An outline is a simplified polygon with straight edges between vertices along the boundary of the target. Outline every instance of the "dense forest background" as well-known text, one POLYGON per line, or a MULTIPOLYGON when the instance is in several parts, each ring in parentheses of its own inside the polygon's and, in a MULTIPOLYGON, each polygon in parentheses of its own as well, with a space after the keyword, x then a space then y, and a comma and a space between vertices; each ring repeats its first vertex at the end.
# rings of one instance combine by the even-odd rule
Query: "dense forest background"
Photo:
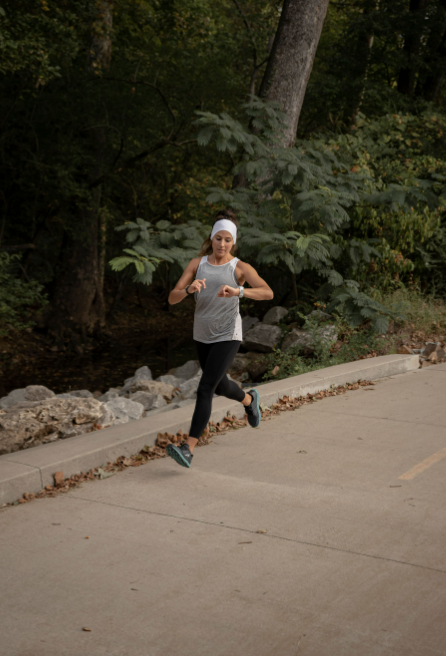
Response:
POLYGON ((386 293, 402 285, 442 296, 446 295, 446 0, 331 0, 315 44, 316 54, 295 120, 295 131, 285 144, 287 110, 268 95, 268 64, 277 47, 281 15, 294 3, 267 0, 26 0, 0 0, 0 331, 20 349, 18 336, 31 329, 58 353, 84 354, 115 331, 123 335, 126 315, 132 330, 155 336, 174 330, 180 336, 191 327, 186 317, 168 312, 167 297, 188 259, 196 254, 218 208, 229 204, 240 213, 242 245, 239 255, 255 265, 275 290, 274 304, 329 304, 345 314, 353 326, 370 318, 379 330, 398 310, 385 304, 386 293))

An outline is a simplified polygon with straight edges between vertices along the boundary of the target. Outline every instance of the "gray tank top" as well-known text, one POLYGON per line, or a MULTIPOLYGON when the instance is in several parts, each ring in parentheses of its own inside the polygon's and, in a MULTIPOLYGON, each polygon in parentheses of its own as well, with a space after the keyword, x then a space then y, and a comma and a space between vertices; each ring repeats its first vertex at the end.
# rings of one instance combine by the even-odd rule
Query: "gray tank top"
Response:
POLYGON ((238 288, 239 284, 235 270, 238 257, 223 265, 213 265, 208 262, 208 256, 203 256, 197 269, 196 278, 205 278, 206 288, 194 294, 196 303, 193 336, 196 341, 208 343, 237 340, 242 341, 242 324, 239 309, 239 297, 221 298, 216 296, 221 285, 227 285, 238 288))

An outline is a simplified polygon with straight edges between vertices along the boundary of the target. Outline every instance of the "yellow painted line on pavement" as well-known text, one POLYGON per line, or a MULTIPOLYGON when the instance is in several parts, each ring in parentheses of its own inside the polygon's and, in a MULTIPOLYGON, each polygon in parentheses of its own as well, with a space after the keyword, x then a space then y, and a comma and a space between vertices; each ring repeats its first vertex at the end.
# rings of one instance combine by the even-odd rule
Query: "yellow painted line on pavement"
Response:
POLYGON ((410 480, 444 458, 446 457, 446 447, 440 451, 427 458, 400 476, 398 480, 410 480))

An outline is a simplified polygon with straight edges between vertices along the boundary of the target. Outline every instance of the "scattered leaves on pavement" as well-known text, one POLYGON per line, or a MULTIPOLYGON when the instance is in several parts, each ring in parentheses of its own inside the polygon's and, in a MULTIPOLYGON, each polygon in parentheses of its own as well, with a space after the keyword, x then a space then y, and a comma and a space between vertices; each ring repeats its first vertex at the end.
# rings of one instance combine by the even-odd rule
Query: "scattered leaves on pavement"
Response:
MULTIPOLYGON (((47 484, 45 488, 36 493, 24 493, 22 498, 14 502, 1 504, 0 508, 22 504, 35 499, 47 497, 54 497, 61 493, 65 493, 86 481, 106 479, 129 467, 138 467, 152 460, 166 457, 166 448, 169 443, 182 444, 187 441, 188 435, 181 430, 175 434, 169 433, 159 433, 154 446, 145 446, 139 453, 129 457, 123 455, 117 458, 115 462, 110 462, 87 472, 73 475, 64 479, 63 472, 55 472, 54 477, 54 486, 47 484)), ((293 397, 285 396, 269 407, 263 405, 261 414, 263 420, 268 420, 284 411, 293 411, 305 405, 313 403, 327 397, 341 395, 349 391, 371 386, 376 383, 369 381, 358 381, 358 382, 324 390, 302 397, 293 397)), ((224 417, 221 422, 210 422, 200 438, 197 446, 203 446, 209 444, 214 435, 221 434, 244 427, 248 425, 247 416, 238 418, 234 415, 224 417)), ((256 533, 267 533, 259 529, 256 533)))

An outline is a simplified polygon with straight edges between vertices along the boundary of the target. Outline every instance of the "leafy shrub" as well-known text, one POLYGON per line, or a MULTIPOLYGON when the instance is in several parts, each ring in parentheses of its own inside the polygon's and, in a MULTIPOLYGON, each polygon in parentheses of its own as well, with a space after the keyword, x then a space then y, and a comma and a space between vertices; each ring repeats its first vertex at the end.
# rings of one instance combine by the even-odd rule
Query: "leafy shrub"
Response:
POLYGON ((135 222, 129 222, 116 228, 117 231, 127 231, 126 240, 131 247, 123 250, 126 255, 119 256, 113 259, 109 263, 113 270, 120 271, 133 264, 136 270, 133 281, 148 284, 152 282, 153 274, 157 267, 162 261, 178 265, 183 270, 191 258, 197 256, 203 241, 210 231, 210 227, 202 224, 197 221, 190 221, 184 224, 176 225, 166 220, 159 221, 154 225, 138 217, 135 222))
POLYGON ((405 319, 401 324, 409 326, 412 330, 421 331, 428 334, 432 332, 442 334, 446 334, 446 301, 441 298, 436 298, 433 294, 429 294, 422 293, 418 287, 410 288, 401 287, 389 294, 382 294, 378 291, 375 293, 383 305, 398 305, 403 308, 405 319))
POLYGON ((202 113, 197 123, 200 129, 197 141, 203 146, 214 143, 218 151, 227 152, 238 161, 233 172, 246 182, 232 190, 212 188, 208 197, 208 202, 230 204, 242 218, 240 249, 241 255, 255 260, 260 264, 277 267, 290 278, 297 298, 297 276, 311 275, 313 294, 322 298, 331 297, 330 309, 340 309, 353 327, 370 320, 373 330, 385 331, 390 319, 403 319, 398 310, 384 306, 368 294, 368 278, 365 272, 383 258, 397 263, 398 269, 412 270, 414 265, 398 253, 393 253, 389 241, 381 243, 376 234, 351 235, 354 222, 368 213, 390 216, 395 213, 410 217, 400 228, 413 235, 416 227, 427 238, 438 223, 439 194, 443 187, 443 181, 434 176, 421 180, 413 174, 402 177, 397 169, 385 184, 382 176, 377 180, 370 166, 356 164, 370 160, 367 148, 376 152, 377 148, 367 131, 363 136, 341 137, 337 141, 326 138, 298 142, 294 148, 283 148, 279 142, 283 117, 277 109, 256 99, 244 108, 256 132, 251 132, 227 114, 202 113), (426 216, 425 205, 432 209, 432 215, 426 216), (351 279, 358 273, 359 281, 351 279), (411 220, 412 232, 407 229, 411 220))
MULTIPOLYGON (((393 339, 386 339, 378 336, 375 330, 370 328, 366 330, 357 329, 353 330, 340 319, 337 322, 337 331, 344 334, 344 340, 338 352, 332 353, 332 344, 317 337, 317 332, 312 346, 314 353, 309 357, 305 357, 299 347, 293 347, 285 352, 276 348, 270 356, 267 370, 264 376, 264 380, 272 379, 276 380, 306 373, 320 369, 357 360, 373 351, 378 351, 392 343, 393 339), (277 373, 273 375, 274 368, 279 365, 277 373)), ((321 324, 308 318, 303 328, 312 331, 321 324)))

